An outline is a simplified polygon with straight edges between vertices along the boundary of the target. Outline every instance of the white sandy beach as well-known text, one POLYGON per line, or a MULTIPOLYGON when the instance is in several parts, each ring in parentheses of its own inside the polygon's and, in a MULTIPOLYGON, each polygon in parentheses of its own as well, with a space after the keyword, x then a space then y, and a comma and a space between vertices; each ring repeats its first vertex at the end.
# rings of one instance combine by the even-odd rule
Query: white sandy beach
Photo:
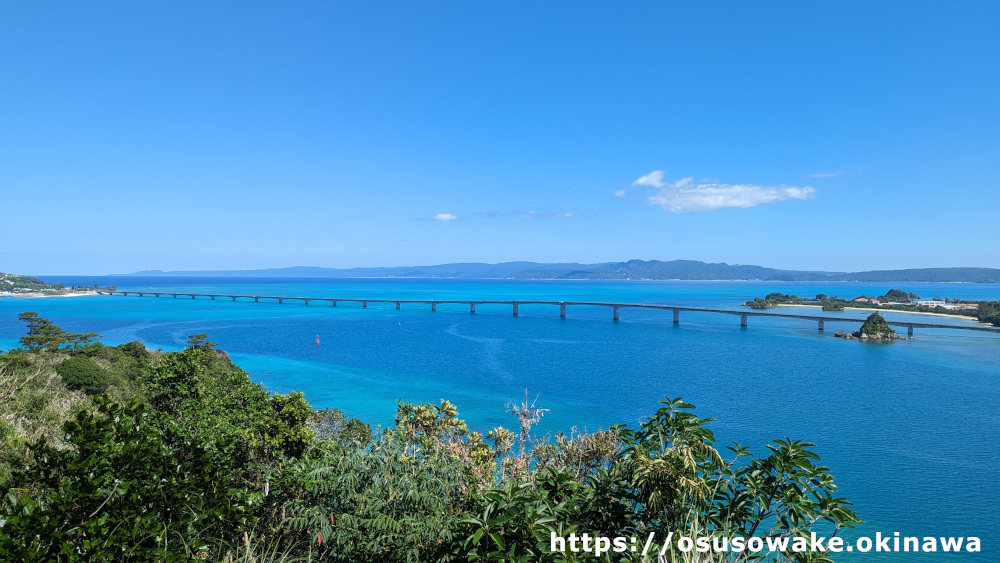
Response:
POLYGON ((26 298, 40 298, 63 297, 80 297, 84 296, 97 295, 97 293, 93 291, 88 291, 86 292, 56 293, 46 293, 42 292, 28 293, 0 293, 0 298, 11 298, 15 299, 26 298))
MULTIPOLYGON (((906 311, 886 309, 880 309, 860 307, 845 307, 846 310, 870 311, 884 313, 895 313, 904 314, 923 315, 944 317, 969 321, 981 325, 975 317, 971 317, 930 312, 910 311, 906 311)), ((778 307, 801 307, 822 309, 822 307, 818 305, 794 304, 779 304, 778 307)))

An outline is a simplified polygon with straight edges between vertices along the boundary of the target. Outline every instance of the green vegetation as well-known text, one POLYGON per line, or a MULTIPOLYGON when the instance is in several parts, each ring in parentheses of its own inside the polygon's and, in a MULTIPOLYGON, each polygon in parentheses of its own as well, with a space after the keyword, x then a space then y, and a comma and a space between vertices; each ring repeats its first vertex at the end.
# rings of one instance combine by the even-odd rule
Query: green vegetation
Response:
POLYGON ((852 333, 848 333, 844 331, 839 331, 834 334, 837 337, 853 340, 883 342, 890 342, 901 338, 896 333, 879 313, 875 312, 868 317, 859 330, 852 333))
POLYGON ((802 304, 804 300, 794 295, 789 295, 778 293, 770 293, 763 299, 757 298, 742 305, 755 309, 769 309, 774 308, 781 304, 802 304))
POLYGON ((919 296, 911 292, 906 292, 899 289, 891 289, 884 295, 877 298, 881 302, 909 303, 910 301, 919 299, 919 296))
POLYGON ((22 294, 45 294, 58 295, 72 293, 92 292, 101 290, 108 291, 115 291, 115 286, 100 287, 97 283, 92 286, 74 286, 68 289, 63 283, 55 284, 47 283, 40 279, 26 276, 7 274, 0 272, 0 295, 7 294, 17 295, 22 294))
POLYGON ((985 323, 989 323, 995 326, 1000 326, 1000 301, 981 301, 978 305, 976 312, 977 319, 981 322, 985 323))
MULTIPOLYGON (((823 294, 818 294, 815 298, 811 299, 778 293, 770 293, 763 299, 758 297, 742 305, 755 309, 771 309, 781 305, 796 304, 819 305, 823 311, 842 311, 846 308, 856 308, 890 310, 913 312, 928 312, 959 316, 974 317, 979 316, 982 321, 982 315, 978 315, 978 310, 970 307, 962 309, 910 304, 911 301, 919 299, 916 294, 898 289, 891 289, 884 295, 869 299, 865 294, 850 300, 823 294)), ((956 304, 960 303, 971 305, 976 302, 954 299, 950 301, 956 304)))
POLYGON ((81 346, 85 348, 93 344, 95 339, 98 335, 94 333, 67 333, 46 319, 39 317, 36 312, 25 312, 18 315, 18 319, 28 323, 28 335, 19 339, 19 342, 29 350, 33 351, 40 350, 51 352, 58 350, 61 346, 70 346, 74 350, 81 346))
POLYGON ((895 332, 878 312, 870 314, 860 329, 860 334, 870 337, 894 336, 895 332))
MULTIPOLYGON (((806 536, 819 525, 825 534, 860 522, 809 444, 784 438, 769 445, 764 456, 755 456, 738 443, 720 452, 706 420, 695 415, 693 406, 671 398, 641 426, 532 439, 531 428, 548 412, 528 400, 507 405, 517 430, 497 427, 484 434, 469 429, 453 403, 415 404, 399 401, 394 427, 375 430, 335 409, 313 410, 300 393, 272 394, 256 384, 204 335, 192 335, 186 350, 166 353, 147 350, 140 341, 112 347, 93 342, 74 348, 30 340, 32 346, 0 355, 0 560, 119 561, 257 560, 402 561, 568 561, 582 559, 574 553, 550 553, 550 534, 584 533, 617 536, 675 533, 713 535, 806 536)), ((24 318, 51 338, 64 333, 37 315, 24 318)), ((622 553, 614 560, 643 561, 637 553, 622 553)), ((669 560, 688 560, 677 551, 669 560)))
POLYGON ((67 359, 56 365, 55 369, 68 389, 81 391, 90 396, 103 394, 111 383, 110 379, 106 371, 92 359, 84 356, 76 356, 67 359))
POLYGON ((65 284, 49 284, 37 278, 4 273, 0 272, 0 293, 24 293, 47 292, 55 292, 65 290, 65 284))

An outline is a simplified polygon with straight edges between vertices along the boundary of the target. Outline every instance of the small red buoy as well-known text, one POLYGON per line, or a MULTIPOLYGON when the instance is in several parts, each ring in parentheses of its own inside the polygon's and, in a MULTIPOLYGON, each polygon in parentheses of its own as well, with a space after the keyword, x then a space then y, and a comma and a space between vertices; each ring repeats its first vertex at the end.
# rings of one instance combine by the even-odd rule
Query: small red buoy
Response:
POLYGON ((316 345, 318 345, 320 344, 320 340, 319 335, 317 335, 316 340, 316 345))

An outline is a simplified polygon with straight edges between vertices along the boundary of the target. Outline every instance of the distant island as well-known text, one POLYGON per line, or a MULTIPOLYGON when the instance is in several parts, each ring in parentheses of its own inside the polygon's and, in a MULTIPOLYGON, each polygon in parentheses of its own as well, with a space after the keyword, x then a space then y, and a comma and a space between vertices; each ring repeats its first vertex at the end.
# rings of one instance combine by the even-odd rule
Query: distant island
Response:
POLYGON ((21 275, 9 274, 0 272, 0 296, 34 297, 39 296, 62 296, 94 293, 99 290, 114 289, 114 287, 99 287, 95 283, 94 287, 85 286, 78 286, 67 288, 63 283, 47 283, 38 278, 21 275))
POLYGON ((735 265, 687 260, 659 261, 630 260, 625 262, 587 264, 562 263, 509 262, 496 264, 474 263, 458 263, 428 266, 381 267, 343 269, 305 266, 249 270, 186 271, 143 271, 123 275, 134 276, 248 277, 311 277, 356 278, 388 277, 395 278, 538 279, 565 280, 675 280, 708 281, 723 280, 853 282, 934 282, 1000 283, 1000 269, 971 267, 882 270, 848 273, 813 271, 784 270, 752 265, 735 265))
POLYGON ((53 284, 47 283, 40 279, 27 276, 3 273, 0 273, 0 294, 19 294, 49 292, 58 292, 66 290, 65 284, 53 284))
POLYGON ((846 308, 867 309, 881 309, 908 312, 974 317, 981 322, 1000 326, 1000 301, 981 301, 943 298, 936 296, 932 299, 922 299, 914 293, 892 288, 883 295, 876 297, 868 297, 863 294, 852 299, 844 299, 819 293, 813 298, 806 298, 775 292, 767 294, 763 299, 758 297, 743 303, 743 306, 755 309, 770 309, 785 305, 796 305, 819 306, 825 311, 842 311, 846 308))

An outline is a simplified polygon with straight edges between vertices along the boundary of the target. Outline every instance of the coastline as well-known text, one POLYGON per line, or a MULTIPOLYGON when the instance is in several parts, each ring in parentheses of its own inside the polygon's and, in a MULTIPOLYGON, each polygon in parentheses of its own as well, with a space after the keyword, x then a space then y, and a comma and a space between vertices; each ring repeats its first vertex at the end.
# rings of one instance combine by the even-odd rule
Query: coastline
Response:
MULTIPOLYGON (((966 320, 978 324, 985 324, 980 322, 974 317, 970 317, 959 315, 953 315, 941 313, 914 311, 903 311, 887 309, 880 309, 864 307, 845 307, 845 310, 849 310, 870 311, 884 313, 884 312, 905 314, 920 315, 935 316, 966 320)), ((803 307, 820 309, 823 307, 818 305, 794 304, 779 304, 778 307, 803 307)))
POLYGON ((97 293, 93 291, 89 291, 87 292, 55 293, 49 293, 41 292, 16 294, 12 293, 0 293, 0 298, 10 298, 14 299, 27 298, 37 298, 80 297, 84 296, 97 295, 97 293))

